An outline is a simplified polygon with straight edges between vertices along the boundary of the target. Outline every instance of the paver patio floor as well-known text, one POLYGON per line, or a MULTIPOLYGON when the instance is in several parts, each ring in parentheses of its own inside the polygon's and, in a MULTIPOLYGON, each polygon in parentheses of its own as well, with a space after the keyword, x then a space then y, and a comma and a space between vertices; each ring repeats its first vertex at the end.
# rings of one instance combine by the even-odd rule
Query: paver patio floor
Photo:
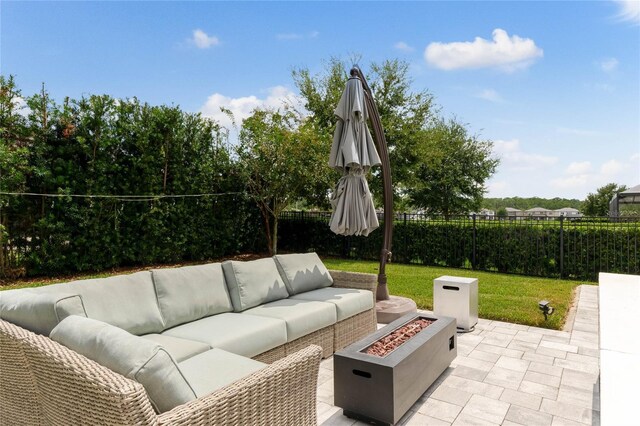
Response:
MULTIPOLYGON (((558 425, 599 424, 598 287, 583 285, 578 287, 578 302, 575 316, 564 332, 496 321, 480 320, 473 332, 458 335, 457 357, 443 374, 421 397, 398 424, 406 425, 558 425)), ((343 416, 341 409, 333 405, 333 358, 328 358, 322 362, 319 374, 318 397, 318 420, 320 425, 365 425, 343 416)))

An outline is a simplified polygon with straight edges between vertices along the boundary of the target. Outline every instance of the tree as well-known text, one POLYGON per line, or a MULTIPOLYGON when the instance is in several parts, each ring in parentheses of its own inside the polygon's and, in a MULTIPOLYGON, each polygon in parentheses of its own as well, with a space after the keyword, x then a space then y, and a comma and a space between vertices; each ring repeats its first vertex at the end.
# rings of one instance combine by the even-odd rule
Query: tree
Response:
MULTIPOLYGON (((277 241, 278 219, 281 213, 296 199, 305 196, 312 196, 318 187, 317 182, 330 171, 328 167, 323 167, 327 160, 328 147, 324 146, 318 139, 318 132, 312 120, 304 120, 297 114, 291 111, 257 110, 244 121, 240 130, 239 144, 237 148, 238 164, 247 183, 247 191, 259 207, 264 223, 264 228, 270 254, 277 254, 277 241)), ((323 190, 326 199, 326 186, 323 190)))
POLYGON ((619 185, 615 183, 610 183, 597 189, 595 193, 589 193, 583 204, 583 208, 585 216, 609 216, 609 204, 613 196, 629 188, 624 185, 619 185))
MULTIPOLYGON (((370 83, 381 118, 388 146, 396 201, 400 201, 411 174, 410 168, 418 159, 416 155, 417 136, 421 130, 428 128, 434 119, 436 110, 433 104, 433 96, 426 91, 414 92, 410 90, 411 80, 408 75, 410 64, 397 60, 389 60, 378 64, 372 64, 370 74, 367 79, 370 83)), ((322 73, 314 76, 306 69, 298 69, 293 71, 293 78, 305 102, 305 108, 312 113, 310 119, 314 121, 324 138, 331 139, 336 123, 334 110, 344 89, 349 69, 345 62, 332 58, 322 73)), ((382 180, 380 168, 373 168, 370 186, 378 204, 382 199, 382 180)))
POLYGON ((505 207, 502 207, 498 209, 496 213, 496 216, 500 218, 504 218, 508 217, 508 213, 505 207))
POLYGON ((485 188, 484 184, 495 171, 499 161, 491 157, 491 141, 480 140, 475 136, 469 135, 467 129, 455 120, 446 121, 441 119, 431 128, 424 131, 418 149, 419 159, 414 166, 415 170, 411 185, 406 191, 413 205, 425 209, 430 213, 442 214, 447 218, 454 214, 463 214, 480 208, 485 188))
MULTIPOLYGON (((26 181, 30 168, 28 158, 29 154, 28 147, 30 140, 26 120, 21 110, 23 106, 18 101, 22 99, 20 90, 16 86, 13 76, 6 78, 0 75, 0 191, 7 192, 23 192, 26 187, 26 181)), ((8 235, 6 230, 9 225, 9 217, 5 212, 11 198, 0 195, 0 274, 4 271, 9 259, 10 246, 7 242, 8 235)))
MULTIPOLYGON (((465 209, 479 207, 478 203, 484 192, 484 183, 495 170, 498 161, 490 158, 491 143, 468 135, 465 127, 453 120, 447 121, 440 117, 439 107, 435 105, 433 96, 427 90, 415 91, 411 89, 412 81, 409 75, 409 64, 398 59, 371 64, 368 78, 380 114, 389 150, 395 206, 416 202, 415 207, 422 207, 434 212, 444 212, 448 214, 469 211, 465 209), (445 182, 455 178, 451 175, 441 175, 454 170, 461 174, 452 182, 445 182), (426 184, 438 192, 429 196, 426 184), (444 171, 438 169, 446 164, 454 167, 444 171), (425 179, 436 179, 429 183, 425 179)), ((321 74, 313 75, 306 69, 298 69, 293 72, 293 78, 305 102, 306 109, 312 113, 310 120, 314 121, 320 131, 319 137, 330 140, 336 121, 333 112, 343 90, 348 74, 347 64, 333 57, 321 74)), ((379 168, 373 168, 370 187, 377 203, 382 203, 382 176, 379 168)))

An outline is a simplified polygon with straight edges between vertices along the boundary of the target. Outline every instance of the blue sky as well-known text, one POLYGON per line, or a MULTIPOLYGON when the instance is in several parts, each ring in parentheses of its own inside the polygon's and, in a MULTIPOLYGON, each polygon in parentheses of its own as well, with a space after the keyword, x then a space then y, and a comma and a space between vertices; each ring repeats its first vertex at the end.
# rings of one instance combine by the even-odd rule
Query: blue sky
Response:
POLYGON ((331 55, 347 59, 358 53, 365 76, 369 63, 397 57, 410 63, 414 90, 426 89, 434 94, 445 115, 458 117, 475 133, 495 142, 495 155, 503 159, 498 171, 488 184, 489 196, 530 196, 583 198, 597 187, 612 181, 632 186, 640 183, 640 1, 564 2, 98 2, 1 2, 0 72, 14 75, 25 96, 38 91, 43 81, 55 99, 105 93, 118 97, 136 97, 154 104, 176 104, 189 111, 200 111, 226 123, 218 108, 225 105, 241 118, 258 106, 277 106, 283 98, 298 99, 290 74, 293 67, 305 67, 318 72, 331 55))

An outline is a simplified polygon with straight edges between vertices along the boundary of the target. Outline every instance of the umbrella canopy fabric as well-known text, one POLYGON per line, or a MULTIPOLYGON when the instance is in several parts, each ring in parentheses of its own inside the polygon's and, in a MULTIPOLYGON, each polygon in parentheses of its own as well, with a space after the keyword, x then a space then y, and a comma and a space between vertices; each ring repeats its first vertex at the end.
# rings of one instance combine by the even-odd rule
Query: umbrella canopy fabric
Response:
POLYGON ((334 112, 339 119, 336 126, 329 162, 329 166, 344 172, 347 167, 362 167, 366 172, 373 166, 380 165, 381 161, 366 123, 368 114, 364 98, 364 91, 361 80, 355 76, 348 80, 346 87, 334 112))
POLYGON ((335 114, 338 118, 329 161, 329 165, 343 173, 332 195, 331 203, 333 208, 330 224, 330 229, 335 233, 341 235, 367 235, 380 226, 366 179, 366 175, 370 168, 381 164, 380 158, 366 123, 368 116, 362 83, 358 77, 352 77, 348 81, 339 103, 335 110, 335 114))
POLYGON ((351 171, 340 179, 332 196, 331 202, 333 210, 330 222, 330 229, 335 233, 341 235, 349 235, 366 236, 372 231, 379 227, 379 223, 366 178, 362 168, 351 169, 351 171))

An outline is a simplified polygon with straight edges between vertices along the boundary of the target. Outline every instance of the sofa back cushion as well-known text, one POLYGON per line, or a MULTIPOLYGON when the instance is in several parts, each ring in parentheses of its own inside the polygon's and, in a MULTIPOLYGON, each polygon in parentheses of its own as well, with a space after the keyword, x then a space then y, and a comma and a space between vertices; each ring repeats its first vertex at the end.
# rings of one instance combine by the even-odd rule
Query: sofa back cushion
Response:
POLYGON ((196 394, 182 374, 173 358, 159 344, 131 334, 121 329, 100 321, 78 316, 69 316, 61 322, 51 333, 51 339, 73 350, 126 377, 134 380, 143 385, 155 409, 159 412, 167 411, 196 398, 196 394))
POLYGON ((77 315, 86 316, 82 299, 78 294, 66 293, 39 293, 30 289, 17 290, 0 292, 0 319, 6 320, 35 333, 49 336, 52 330, 61 321, 69 315, 77 315))
POLYGON ((333 280, 327 269, 322 262, 316 253, 306 253, 302 254, 297 254, 275 255, 274 258, 279 272, 285 284, 289 294, 293 295, 314 290, 325 287, 329 287, 333 284, 333 280))
POLYGON ((224 279, 221 265, 217 263, 169 269, 162 269, 152 270, 152 275, 159 307, 165 323, 165 328, 169 328, 208 316, 232 311, 233 308, 224 279))
POLYGON ((229 261, 224 262, 222 266, 232 302, 236 312, 240 312, 253 307, 272 301, 283 299, 289 296, 285 285, 272 258, 265 258, 247 262, 229 261))
POLYGON ((93 279, 71 282, 66 285, 66 289, 77 293, 82 296, 87 317, 99 320, 123 329, 135 335, 158 333, 164 330, 164 323, 158 305, 150 271, 144 271, 128 275, 122 275, 99 279, 93 279))

